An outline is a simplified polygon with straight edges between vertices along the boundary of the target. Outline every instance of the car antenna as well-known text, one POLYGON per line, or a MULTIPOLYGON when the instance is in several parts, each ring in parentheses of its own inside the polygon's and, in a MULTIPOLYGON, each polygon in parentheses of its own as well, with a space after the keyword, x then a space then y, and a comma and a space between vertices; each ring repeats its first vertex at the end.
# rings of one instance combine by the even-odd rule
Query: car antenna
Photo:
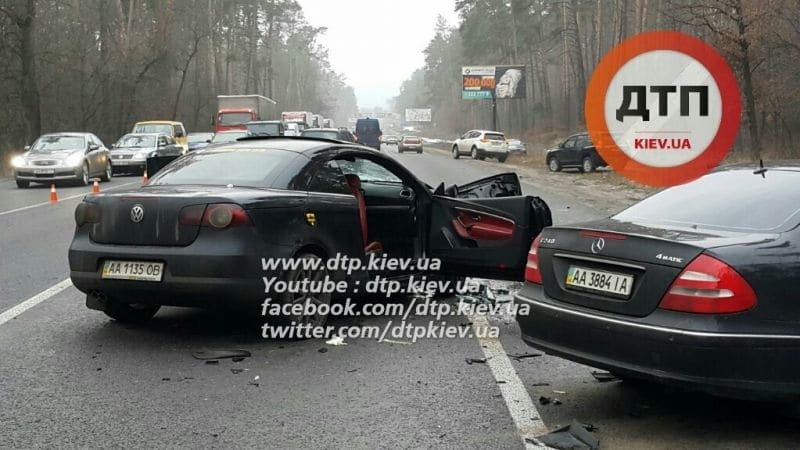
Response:
POLYGON ((759 159, 759 168, 753 171, 753 174, 757 175, 761 174, 762 178, 765 178, 765 173, 766 173, 768 169, 764 167, 763 163, 763 159, 759 159))

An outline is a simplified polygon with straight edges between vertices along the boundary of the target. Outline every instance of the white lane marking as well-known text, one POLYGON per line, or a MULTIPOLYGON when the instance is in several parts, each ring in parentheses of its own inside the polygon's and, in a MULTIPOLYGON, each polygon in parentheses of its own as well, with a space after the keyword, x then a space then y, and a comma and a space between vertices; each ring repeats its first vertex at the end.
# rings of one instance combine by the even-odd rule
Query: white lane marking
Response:
POLYGON ((22 302, 0 314, 0 326, 20 315, 29 309, 70 287, 72 283, 70 279, 66 279, 54 285, 42 292, 22 302))
MULTIPOLYGON (((0 212, 0 216, 1 216, 30 209, 51 204, 49 201, 47 201, 10 210, 0 212)), ((91 192, 87 192, 59 199, 59 203, 63 201, 69 200, 77 198, 83 197, 89 194, 91 192)), ((110 187, 104 190, 111 190, 116 189, 138 183, 136 182, 130 182, 119 185, 110 187)), ((49 196, 49 189, 48 191, 47 191, 49 196)))
MULTIPOLYGON (((499 388, 525 448, 538 448, 531 443, 537 436, 547 433, 547 429, 531 398, 517 374, 499 339, 479 337, 478 340, 488 364, 499 388)), ((472 323, 473 330, 477 336, 484 336, 489 324, 485 316, 479 315, 472 315, 468 318, 472 323)))

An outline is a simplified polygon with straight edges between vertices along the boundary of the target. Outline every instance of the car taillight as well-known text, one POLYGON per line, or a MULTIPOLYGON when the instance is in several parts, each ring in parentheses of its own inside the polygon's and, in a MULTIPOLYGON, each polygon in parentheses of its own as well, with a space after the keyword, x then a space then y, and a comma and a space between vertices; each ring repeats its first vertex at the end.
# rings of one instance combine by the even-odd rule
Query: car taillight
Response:
POLYGON ((202 221, 202 226, 208 226, 217 229, 223 229, 236 226, 247 226, 252 224, 249 217, 243 208, 234 204, 211 204, 206 209, 202 221))
POLYGON ((223 229, 236 226, 248 226, 252 224, 248 215, 244 209, 238 205, 234 204, 211 204, 209 205, 193 205, 182 208, 179 215, 179 221, 181 225, 198 226, 210 227, 216 229, 223 229))
POLYGON ((80 227, 87 223, 99 223, 101 218, 101 208, 96 204, 92 203, 82 202, 76 207, 75 216, 76 225, 80 227))
POLYGON ((485 137, 484 137, 479 140, 483 143, 488 143, 489 141, 490 140, 485 137))
POLYGON ((718 314, 742 312, 753 308, 756 303, 756 294, 744 278, 729 265, 717 259, 707 255, 701 254, 690 263, 678 276, 660 302, 659 308, 668 310, 704 314, 718 314))
POLYGON ((524 277, 526 281, 542 285, 542 278, 539 263, 538 248, 541 238, 541 233, 533 240, 528 254, 524 277))

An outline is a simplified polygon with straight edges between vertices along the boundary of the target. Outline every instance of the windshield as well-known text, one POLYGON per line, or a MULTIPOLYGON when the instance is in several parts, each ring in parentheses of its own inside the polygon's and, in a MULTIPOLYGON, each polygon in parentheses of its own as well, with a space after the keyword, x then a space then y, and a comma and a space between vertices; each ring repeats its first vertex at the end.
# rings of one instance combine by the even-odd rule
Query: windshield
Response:
POLYGON ((148 185, 227 185, 257 187, 268 187, 269 181, 287 165, 297 154, 289 151, 273 149, 268 150, 258 149, 244 149, 213 151, 206 150, 202 152, 193 152, 169 165, 160 171, 157 176, 151 179, 148 185))
POLYGON ((242 125, 254 119, 249 113, 220 113, 219 116, 219 124, 226 126, 231 126, 242 125))
POLYGON ((246 124, 247 129, 251 134, 256 135, 267 135, 276 136, 280 135, 280 125, 277 123, 259 123, 255 124, 246 124))
POLYGON ((172 125, 168 124, 137 124, 132 132, 137 133, 151 133, 173 135, 173 129, 172 125))
POLYGON ((123 136, 116 144, 115 147, 128 148, 150 148, 155 147, 155 140, 156 136, 152 135, 136 135, 131 134, 123 136))
POLYGON ((301 136, 306 137, 328 139, 335 140, 339 140, 338 132, 334 131, 310 130, 306 130, 301 133, 301 136))
POLYGON ((38 139, 31 148, 31 153, 47 153, 81 149, 85 147, 85 138, 80 136, 65 136, 51 135, 49 136, 43 136, 38 139))
POLYGON ((216 143, 233 142, 240 138, 247 136, 247 132, 243 131, 240 132, 237 131, 233 132, 222 132, 215 134, 212 140, 212 143, 216 143))
POLYGON ((751 170, 732 170, 713 173, 693 182, 668 189, 654 195, 618 214, 613 218, 623 221, 663 224, 685 227, 729 231, 754 232, 782 232, 799 225, 800 199, 800 172, 794 171, 768 170, 764 178, 753 174, 751 170))
POLYGON ((485 133, 485 138, 489 140, 504 140, 505 138, 503 134, 495 133, 485 133))

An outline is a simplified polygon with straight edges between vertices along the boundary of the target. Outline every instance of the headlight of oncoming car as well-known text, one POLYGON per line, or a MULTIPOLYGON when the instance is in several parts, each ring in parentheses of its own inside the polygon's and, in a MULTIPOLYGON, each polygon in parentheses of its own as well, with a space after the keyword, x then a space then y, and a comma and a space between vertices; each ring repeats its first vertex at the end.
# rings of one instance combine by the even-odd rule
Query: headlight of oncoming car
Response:
POLYGON ((24 156, 18 155, 11 159, 11 165, 14 167, 19 167, 24 166, 26 163, 24 156))
POLYGON ((80 165, 83 161, 83 155, 79 153, 74 153, 76 154, 72 154, 66 158, 64 162, 66 166, 73 167, 80 165))
POLYGON ((133 159, 139 160, 143 160, 147 158, 150 154, 150 150, 140 150, 142 151, 138 151, 134 154, 133 159))

